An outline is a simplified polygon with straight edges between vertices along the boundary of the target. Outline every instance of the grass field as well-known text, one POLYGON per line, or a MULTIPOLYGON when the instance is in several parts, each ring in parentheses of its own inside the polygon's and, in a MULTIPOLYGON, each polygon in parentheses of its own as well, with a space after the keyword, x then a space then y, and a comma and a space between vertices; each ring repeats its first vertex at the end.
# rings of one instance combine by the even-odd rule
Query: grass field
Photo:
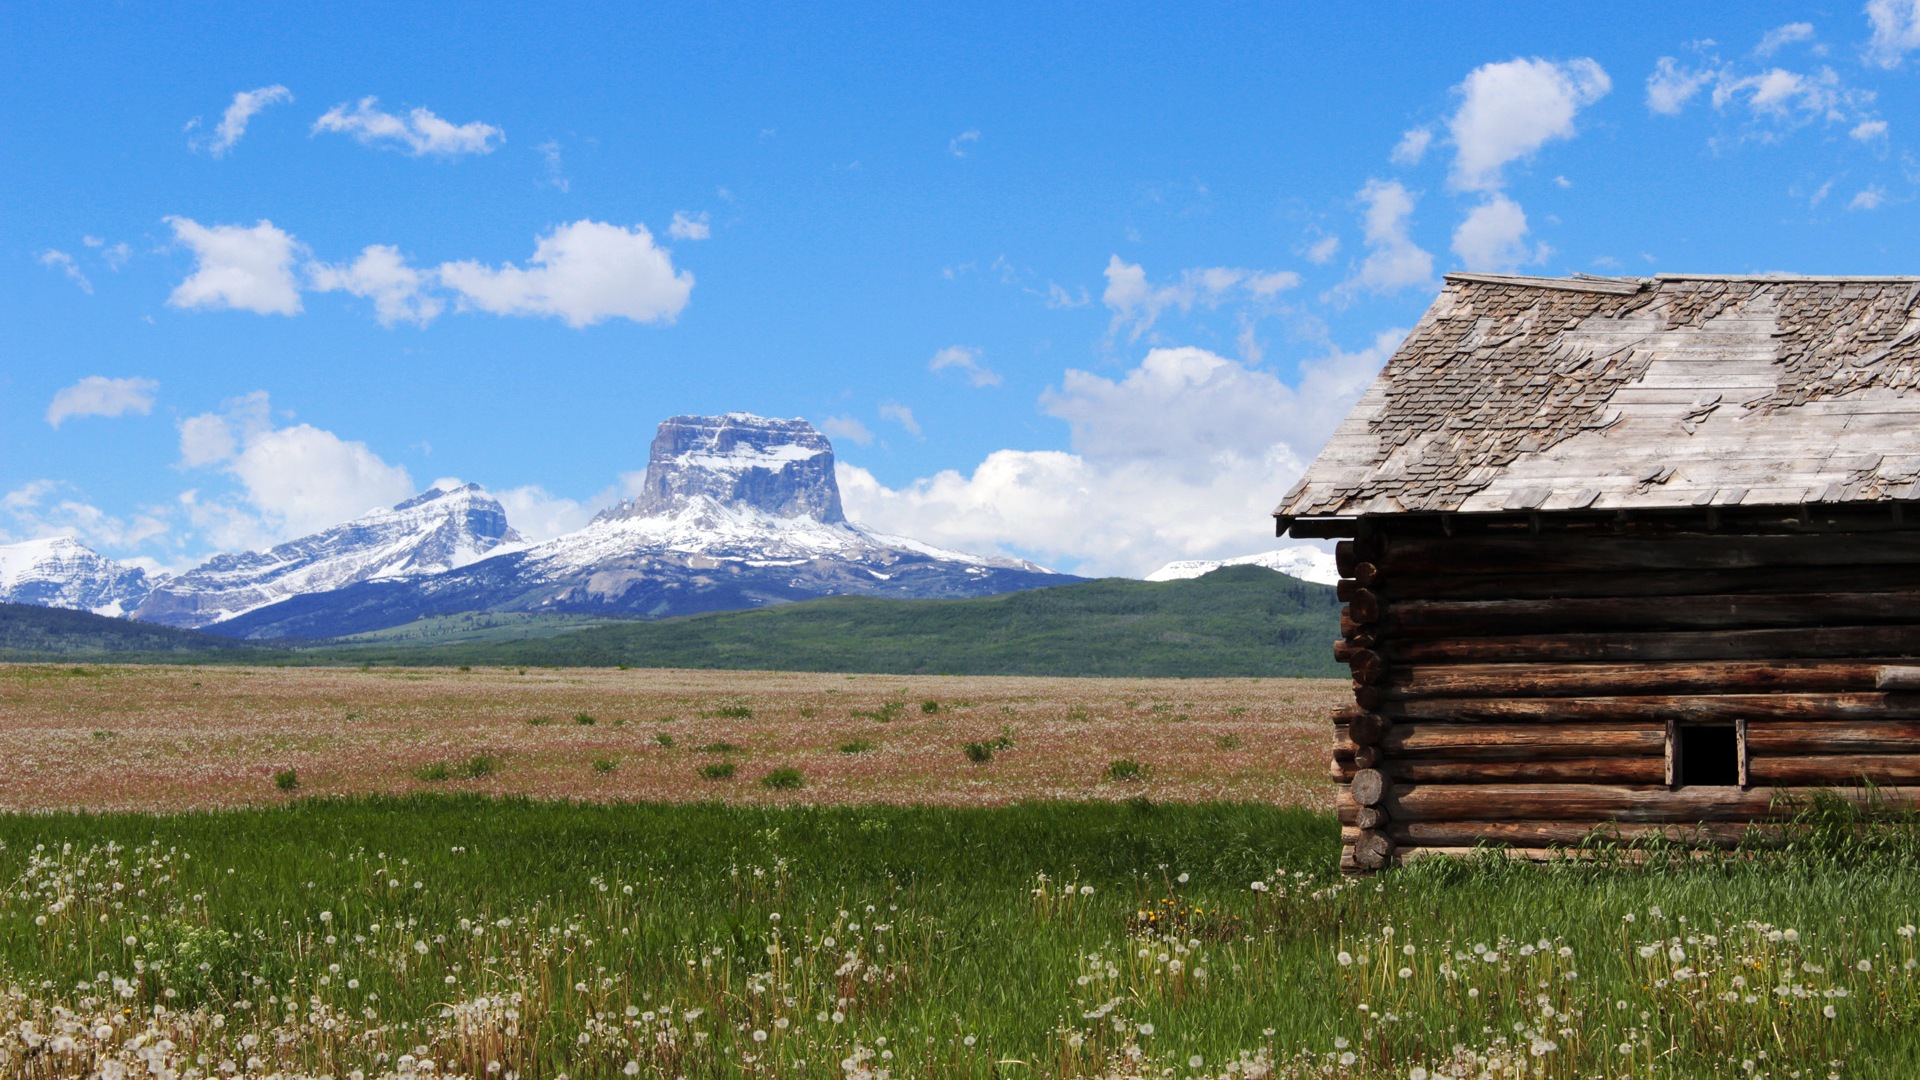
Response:
POLYGON ((1050 803, 994 808, 613 806, 429 796, 400 800, 314 800, 277 808, 163 816, 14 815, 0 819, 0 1068, 10 1077, 134 1076, 913 1077, 1914 1076, 1920 1065, 1913 928, 1920 873, 1904 858, 1662 865, 1651 868, 1431 866, 1346 884, 1329 875, 1338 834, 1327 815, 1254 804, 1050 803))
POLYGON ((1322 805, 1326 793, 1327 716, 1342 684, 1323 680, 1128 680, 873 676, 595 669, 301 669, 77 665, 4 665, 0 675, 0 809, 174 810, 277 802, 308 795, 398 794, 444 790, 581 799, 806 803, 883 802, 973 806, 1043 798, 1243 800, 1322 805), (1115 761, 1138 764, 1138 774, 1112 772, 1115 761), (784 769, 785 788, 763 782, 784 769))
POLYGON ((1850 821, 1831 822, 1768 857, 1568 865, 1426 864, 1359 881, 1334 874, 1339 832, 1326 808, 1326 716, 1342 685, 1288 680, 1055 680, 593 670, 325 670, 19 665, 0 669, 0 807, 0 921, 0 1075, 36 1080, 85 1076, 348 1078, 907 1077, 1911 1077, 1920 1074, 1920 826, 1888 825, 1861 841, 1850 821))

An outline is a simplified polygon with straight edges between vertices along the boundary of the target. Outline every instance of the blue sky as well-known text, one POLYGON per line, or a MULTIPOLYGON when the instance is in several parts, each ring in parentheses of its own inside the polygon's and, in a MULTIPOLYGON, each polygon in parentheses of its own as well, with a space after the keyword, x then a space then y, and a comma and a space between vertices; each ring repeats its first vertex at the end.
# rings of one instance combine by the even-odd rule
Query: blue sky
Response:
POLYGON ((1081 572, 1144 574, 1168 559, 1243 554, 1271 546, 1269 511, 1437 288, 1438 274, 1464 268, 1550 274, 1692 272, 1914 273, 1920 26, 1913 0, 1837 5, 1666 5, 1626 18, 1607 6, 1368 7, 1219 5, 758 8, 680 12, 617 5, 491 6, 11 5, 0 9, 0 321, 0 541, 71 532, 106 553, 169 567, 294 536, 450 477, 485 483, 535 537, 568 529, 625 492, 662 417, 734 410, 810 418, 836 441, 849 512, 882 528, 967 549, 1015 552, 1081 572))

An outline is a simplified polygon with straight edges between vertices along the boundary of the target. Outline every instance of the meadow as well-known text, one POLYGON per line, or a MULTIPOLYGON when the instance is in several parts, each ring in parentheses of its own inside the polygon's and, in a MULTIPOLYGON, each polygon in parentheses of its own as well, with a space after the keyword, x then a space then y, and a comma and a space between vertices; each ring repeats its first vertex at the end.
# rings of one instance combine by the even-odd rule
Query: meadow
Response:
POLYGON ((459 792, 593 800, 994 805, 1029 799, 1252 800, 1319 806, 1326 793, 1328 713, 1344 684, 1330 680, 1154 680, 899 676, 566 668, 334 669, 45 664, 0 666, 0 810, 175 810, 264 804, 307 796, 459 792))
POLYGON ((1339 829, 1325 809, 1324 716, 1338 683, 951 679, 599 671, 320 671, 21 666, 0 670, 0 796, 14 812, 0 816, 0 1075, 38 1080, 73 1077, 491 1078, 764 1077, 1436 1078, 1441 1077, 1908 1077, 1920 1074, 1920 827, 1898 822, 1862 837, 1853 821, 1812 812, 1789 848, 1699 862, 1678 853, 1596 851, 1555 866, 1436 861, 1358 880, 1335 873, 1339 829))

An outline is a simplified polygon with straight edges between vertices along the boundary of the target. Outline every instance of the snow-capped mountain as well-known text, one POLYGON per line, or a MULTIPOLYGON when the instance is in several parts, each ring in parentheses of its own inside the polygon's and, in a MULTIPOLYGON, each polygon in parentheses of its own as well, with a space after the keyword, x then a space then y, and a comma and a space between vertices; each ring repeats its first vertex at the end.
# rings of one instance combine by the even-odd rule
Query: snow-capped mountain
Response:
POLYGON ((640 494, 601 513, 585 529, 530 547, 506 551, 445 573, 357 583, 335 591, 298 596, 230 620, 212 629, 247 637, 336 636, 398 625, 426 614, 481 610, 602 613, 653 617, 758 606, 840 594, 924 598, 986 595, 1079 580, 1022 560, 976 556, 882 534, 846 520, 839 497, 831 444, 804 420, 779 420, 734 412, 717 417, 677 416, 659 425, 640 494))
POLYGON ((1268 552, 1220 560, 1184 560, 1171 562, 1146 576, 1145 580, 1155 582, 1195 578, 1226 566, 1255 565, 1262 566, 1292 577, 1314 583, 1332 585, 1337 583, 1339 577, 1332 552, 1309 545, 1296 545, 1268 552))
POLYGON ((113 617, 126 614, 148 597, 152 584, 143 570, 103 557, 77 541, 64 536, 0 545, 0 601, 82 610, 113 617))
POLYGON ((356 583, 439 573, 466 566, 503 547, 520 544, 523 539, 509 526, 503 507, 475 483, 448 490, 434 488, 390 508, 381 508, 326 530, 279 545, 267 551, 218 555, 188 572, 158 581, 134 613, 137 618, 179 627, 200 628, 284 601, 290 597, 335 590, 356 583))

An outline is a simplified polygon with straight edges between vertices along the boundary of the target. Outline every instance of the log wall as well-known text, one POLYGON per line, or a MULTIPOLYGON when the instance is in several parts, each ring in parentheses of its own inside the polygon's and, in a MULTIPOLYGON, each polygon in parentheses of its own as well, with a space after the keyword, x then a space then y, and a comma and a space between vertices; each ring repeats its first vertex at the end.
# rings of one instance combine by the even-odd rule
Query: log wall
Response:
POLYGON ((1795 812, 1792 803, 1825 788, 1858 798, 1920 801, 1920 528, 1885 518, 1814 521, 1798 515, 1740 527, 1592 520, 1364 517, 1336 551, 1345 606, 1335 654, 1354 675, 1354 704, 1335 713, 1332 770, 1344 840, 1343 869, 1369 872, 1420 854, 1460 853, 1491 844, 1533 857, 1599 833, 1627 840, 1656 836, 1710 848, 1769 836, 1767 825, 1795 812), (1688 786, 1673 749, 1683 728, 1698 724, 1735 728, 1740 783, 1688 786))

